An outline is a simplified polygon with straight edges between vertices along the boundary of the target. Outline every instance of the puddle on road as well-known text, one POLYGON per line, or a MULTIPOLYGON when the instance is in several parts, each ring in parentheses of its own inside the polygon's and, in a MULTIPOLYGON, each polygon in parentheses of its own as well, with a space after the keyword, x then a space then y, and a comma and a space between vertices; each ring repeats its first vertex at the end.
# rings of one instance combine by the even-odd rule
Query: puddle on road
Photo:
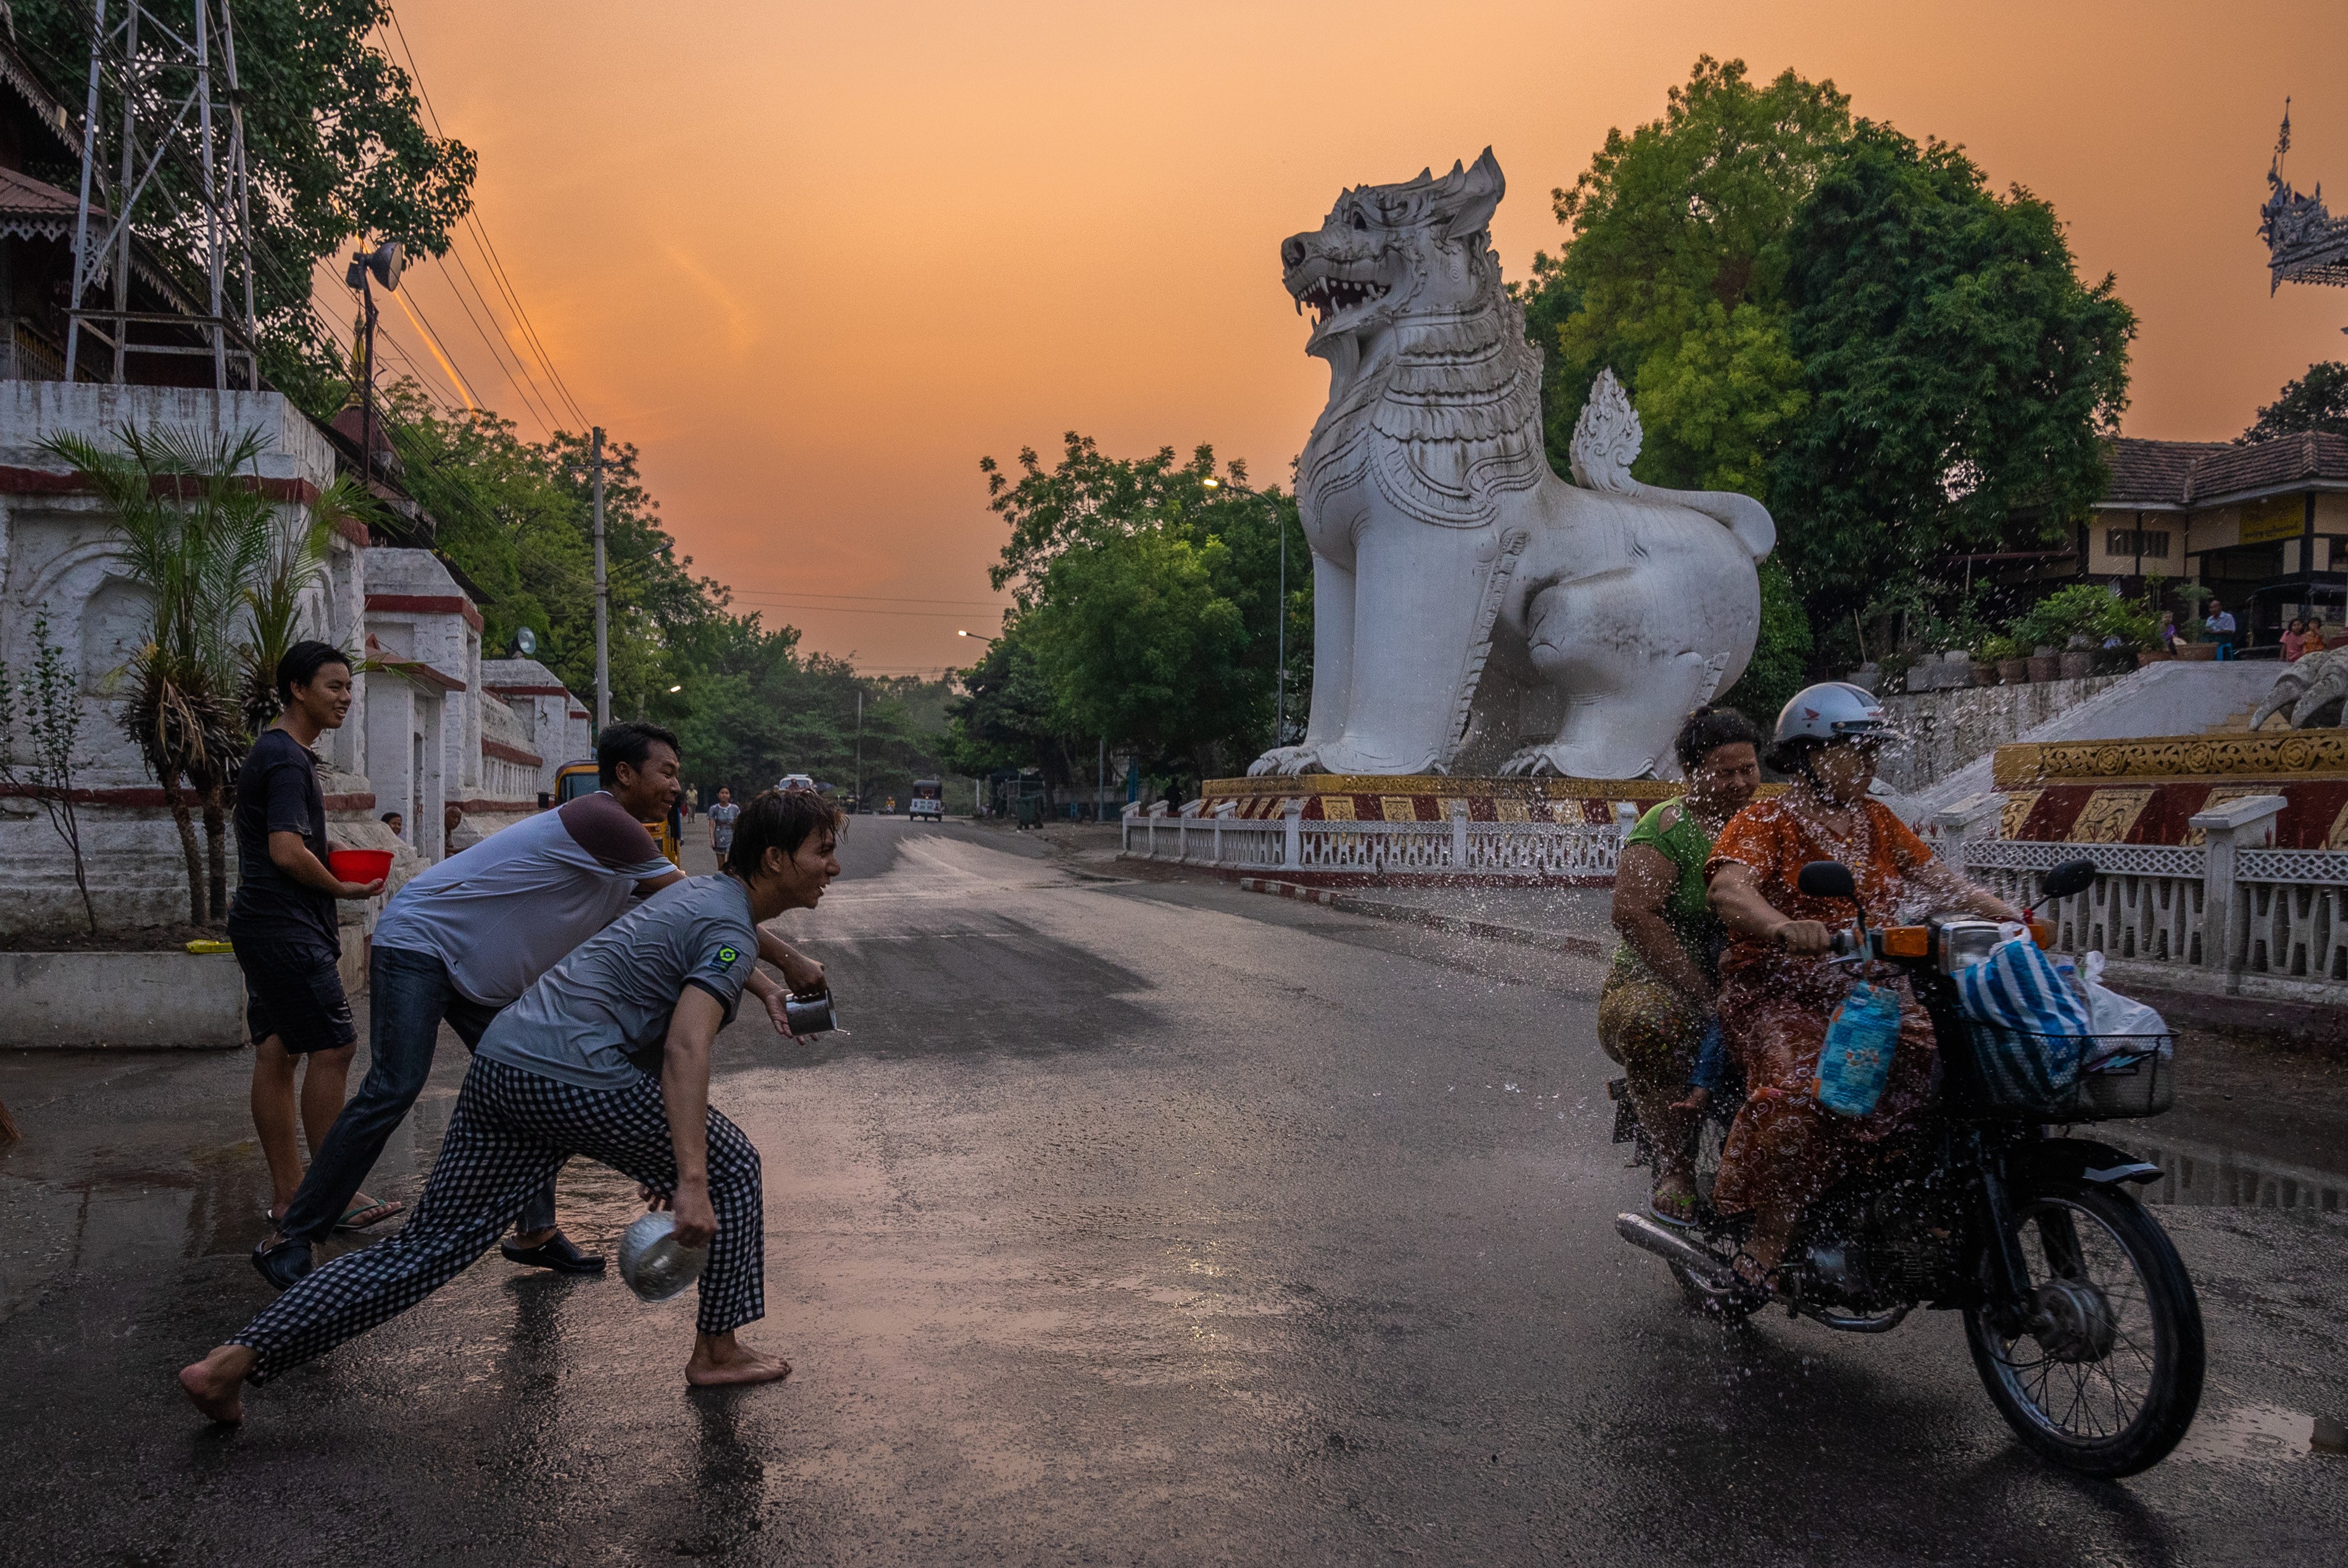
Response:
POLYGON ((2216 1411, 2204 1407, 2172 1457, 2182 1461, 2229 1464, 2284 1462, 2334 1456, 2332 1451, 2316 1447, 2316 1419, 2308 1413, 2269 1405, 2252 1404, 2216 1411))
POLYGON ((2168 1139, 2132 1137, 2116 1141, 2140 1158, 2159 1164, 2163 1178, 2138 1190, 2148 1204, 2301 1209, 2336 1214, 2348 1206, 2348 1174, 2292 1165, 2239 1150, 2168 1139))

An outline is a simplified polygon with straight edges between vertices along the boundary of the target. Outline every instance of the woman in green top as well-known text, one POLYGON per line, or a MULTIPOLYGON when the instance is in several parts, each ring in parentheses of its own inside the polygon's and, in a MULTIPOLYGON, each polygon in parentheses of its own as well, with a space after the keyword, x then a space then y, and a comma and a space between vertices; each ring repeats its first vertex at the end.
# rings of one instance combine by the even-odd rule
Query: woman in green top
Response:
POLYGON ((1598 1022, 1601 1049, 1626 1069, 1630 1102, 1653 1152, 1655 1176, 1651 1207, 1659 1219, 1685 1224, 1694 1211, 1694 1145, 1700 1113, 1678 1106, 1710 1017, 1717 981, 1712 949, 1717 922, 1710 911, 1704 873, 1714 839, 1728 819, 1750 802, 1759 783, 1758 731, 1734 708, 1705 708, 1690 717, 1677 735, 1673 749, 1686 778, 1686 793, 1645 813, 1630 835, 1620 860, 1612 917, 1623 940, 1601 992, 1598 1022))

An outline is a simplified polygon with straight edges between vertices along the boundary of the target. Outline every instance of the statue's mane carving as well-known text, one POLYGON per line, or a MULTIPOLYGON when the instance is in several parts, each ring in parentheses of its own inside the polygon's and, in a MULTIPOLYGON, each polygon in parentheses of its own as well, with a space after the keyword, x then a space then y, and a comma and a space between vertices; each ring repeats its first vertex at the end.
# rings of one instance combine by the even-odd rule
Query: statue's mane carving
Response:
POLYGON ((1466 308, 1403 316, 1391 327, 1391 349, 1324 411, 1308 442, 1300 477, 1303 487, 1326 493, 1368 475, 1384 496, 1405 513, 1440 527, 1479 527, 1498 515, 1497 497, 1535 487, 1547 472, 1540 425, 1541 358, 1526 336, 1522 311, 1500 286, 1498 261, 1480 231, 1461 241, 1437 241, 1465 248, 1476 287, 1466 308))

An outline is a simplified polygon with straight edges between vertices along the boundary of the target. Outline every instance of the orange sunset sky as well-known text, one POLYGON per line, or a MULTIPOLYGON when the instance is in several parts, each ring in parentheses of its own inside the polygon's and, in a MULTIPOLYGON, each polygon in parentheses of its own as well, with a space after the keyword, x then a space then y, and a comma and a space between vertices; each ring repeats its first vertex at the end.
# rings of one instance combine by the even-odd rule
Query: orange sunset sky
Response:
MULTIPOLYGON (((443 128, 479 151, 479 210, 541 339, 588 415, 643 449, 645 474, 683 549, 736 591, 736 605, 803 628, 806 644, 883 671, 935 671, 974 656, 954 630, 994 627, 985 573, 1001 540, 976 465, 1080 429, 1120 455, 1205 442, 1282 483, 1326 389, 1278 276, 1277 241, 1318 220, 1341 186, 1394 180, 1493 146, 1510 183, 1493 231, 1509 278, 1560 239, 1548 193, 1582 170, 1608 128, 1651 120, 1699 53, 1833 79, 1861 114, 1965 145, 1996 184, 2019 183, 2053 200, 2087 277, 2112 272, 2140 318, 2128 435, 2225 439, 2312 360, 2348 355, 2348 290, 2291 287, 2271 299, 2256 216, 2284 95, 2294 96, 2291 175, 2303 190, 2326 177, 2348 207, 2348 25, 2337 0, 2303 4, 947 4, 402 0, 398 15, 443 128)), ((422 261, 404 286, 481 400, 541 433, 438 265, 422 261)), ((405 316, 384 316, 410 360, 433 363, 405 316)))

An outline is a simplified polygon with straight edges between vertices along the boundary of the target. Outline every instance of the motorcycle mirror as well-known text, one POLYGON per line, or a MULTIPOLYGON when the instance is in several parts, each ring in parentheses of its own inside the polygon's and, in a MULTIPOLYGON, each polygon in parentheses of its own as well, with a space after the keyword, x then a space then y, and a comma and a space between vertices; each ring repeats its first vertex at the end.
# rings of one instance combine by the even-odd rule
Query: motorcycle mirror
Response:
POLYGON ((1849 867, 1832 859, 1808 862, 1801 869, 1797 877, 1797 886, 1802 893, 1811 897, 1836 898, 1856 901, 1855 879, 1849 867))
POLYGON ((2080 858, 2058 864, 2045 874, 2043 883, 2041 898, 2052 900, 2071 897, 2085 891, 2096 882, 2099 875, 2099 868, 2092 859, 2080 858))

